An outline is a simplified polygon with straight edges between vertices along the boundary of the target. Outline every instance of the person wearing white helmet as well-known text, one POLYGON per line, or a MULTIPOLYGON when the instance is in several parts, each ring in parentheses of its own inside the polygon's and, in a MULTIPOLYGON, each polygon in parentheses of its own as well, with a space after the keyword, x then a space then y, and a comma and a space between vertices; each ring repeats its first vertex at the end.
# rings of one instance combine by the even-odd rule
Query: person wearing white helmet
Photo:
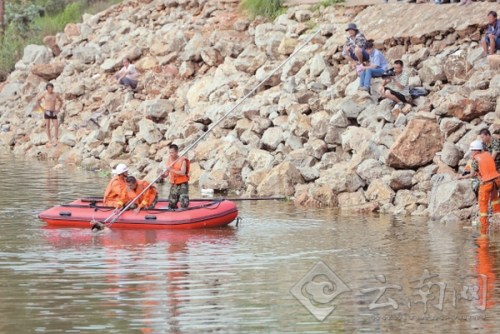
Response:
POLYGON ((467 175, 458 177, 461 179, 466 179, 476 177, 480 180, 478 197, 479 211, 481 226, 481 233, 486 235, 488 228, 488 212, 489 206, 491 203, 493 213, 500 213, 500 202, 498 194, 498 190, 500 186, 500 173, 496 170, 495 161, 489 152, 483 152, 483 143, 479 139, 470 143, 471 160, 472 158, 471 169, 471 173, 467 175))
POLYGON ((111 173, 115 175, 108 185, 105 191, 103 203, 106 206, 118 208, 122 208, 125 204, 127 199, 127 187, 126 178, 128 175, 128 167, 123 163, 117 165, 115 169, 113 169, 111 173))

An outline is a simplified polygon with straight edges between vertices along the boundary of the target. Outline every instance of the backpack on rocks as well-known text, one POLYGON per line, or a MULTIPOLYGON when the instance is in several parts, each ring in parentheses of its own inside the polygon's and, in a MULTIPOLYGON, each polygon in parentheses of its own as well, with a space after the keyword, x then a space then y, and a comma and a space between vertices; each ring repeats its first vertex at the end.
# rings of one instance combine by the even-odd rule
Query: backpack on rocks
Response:
POLYGON ((413 99, 415 99, 419 97, 428 95, 429 93, 425 88, 421 87, 413 87, 415 88, 410 88, 410 90, 409 91, 412 98, 413 99))

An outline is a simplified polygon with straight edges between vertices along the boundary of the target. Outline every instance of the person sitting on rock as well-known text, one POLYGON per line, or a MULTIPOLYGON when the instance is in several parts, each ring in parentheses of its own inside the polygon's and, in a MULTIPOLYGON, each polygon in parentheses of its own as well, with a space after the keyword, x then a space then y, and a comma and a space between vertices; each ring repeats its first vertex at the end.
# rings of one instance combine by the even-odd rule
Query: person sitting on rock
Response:
POLYGON ((403 62, 400 60, 396 60, 394 64, 394 69, 395 75, 387 77, 384 81, 381 89, 381 93, 382 97, 388 98, 396 103, 394 111, 398 110, 401 111, 405 104, 410 100, 409 85, 409 78, 406 72, 403 71, 403 62))
POLYGON ((497 18, 497 13, 494 11, 490 11, 487 16, 488 21, 488 25, 484 40, 483 39, 482 44, 484 55, 490 55, 495 54, 496 50, 500 50, 500 22, 497 18))
POLYGON ((113 178, 109 183, 105 191, 103 202, 104 205, 109 207, 122 208, 127 201, 127 187, 126 178, 128 175, 128 167, 124 164, 118 164, 112 172, 115 176, 113 178))
POLYGON ((137 214, 143 208, 150 209, 154 208, 158 200, 158 194, 157 189, 153 186, 149 187, 143 194, 139 196, 149 185, 149 183, 142 180, 137 180, 134 176, 129 176, 126 178, 127 188, 127 202, 133 201, 135 198, 135 202, 130 206, 137 214))
POLYGON ((182 209, 189 207, 189 181, 190 161, 185 157, 180 157, 178 153, 179 147, 173 143, 169 147, 169 157, 167 164, 166 172, 164 173, 163 178, 169 177, 171 185, 169 199, 169 208, 175 210, 179 202, 182 209))
POLYGON ((498 190, 500 186, 500 173, 496 170, 495 163, 489 152, 483 151, 483 144, 479 139, 470 144, 470 149, 472 161, 470 174, 463 176, 459 176, 459 179, 464 179, 473 178, 477 176, 480 182, 478 197, 480 224, 481 222, 481 234, 487 234, 489 224, 488 219, 488 211, 490 203, 494 213, 500 213, 500 201, 498 193, 498 190))
POLYGON ((367 41, 364 35, 362 34, 354 23, 349 23, 346 30, 347 34, 346 38, 347 38, 342 54, 348 61, 352 63, 353 67, 361 64, 364 62, 368 62, 370 57, 368 53, 366 52, 365 47, 367 41))
POLYGON ((494 138, 491 135, 490 131, 486 128, 480 130, 479 135, 483 144, 483 149, 484 151, 488 151, 492 156, 495 161, 496 168, 500 173, 500 139, 494 138))
POLYGON ((363 70, 360 75, 360 84, 359 89, 365 91, 369 91, 371 84, 371 79, 374 77, 380 77, 387 69, 387 62, 383 54, 378 50, 374 46, 373 40, 368 40, 365 46, 366 50, 370 57, 370 65, 361 67, 363 70))
POLYGON ((138 74, 136 69, 134 65, 130 64, 130 62, 128 58, 123 59, 123 65, 122 69, 115 74, 115 78, 117 79, 118 83, 127 87, 127 86, 134 90, 137 88, 138 80, 138 74))
POLYGON ((58 114, 61 109, 63 105, 63 100, 60 95, 54 91, 54 86, 51 82, 46 85, 46 91, 36 99, 34 108, 43 110, 45 122, 46 129, 46 133, 48 138, 47 146, 53 144, 57 145, 58 139, 58 132, 59 128, 58 119, 58 114), (51 121, 54 127, 54 141, 51 140, 51 121), (42 103, 45 105, 42 107, 42 103))

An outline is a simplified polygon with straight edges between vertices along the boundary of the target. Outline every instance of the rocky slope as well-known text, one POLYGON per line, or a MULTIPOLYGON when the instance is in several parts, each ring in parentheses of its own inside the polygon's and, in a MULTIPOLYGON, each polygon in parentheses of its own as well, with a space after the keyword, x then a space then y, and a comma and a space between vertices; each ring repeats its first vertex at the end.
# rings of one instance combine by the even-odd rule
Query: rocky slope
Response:
MULTIPOLYGON (((64 32, 45 40, 47 46, 29 46, 6 83, 0 84, 0 146, 17 154, 40 159, 53 159, 66 164, 73 163, 89 169, 107 168, 125 160, 139 174, 155 177, 167 157, 167 144, 174 142, 185 148, 289 55, 318 28, 322 32, 268 82, 188 155, 193 160, 192 180, 202 187, 233 191, 240 190, 249 195, 293 195, 298 205, 338 206, 343 209, 423 215, 452 220, 468 218, 474 210, 475 201, 469 181, 454 181, 452 175, 465 164, 464 154, 480 128, 488 127, 495 133, 500 131, 500 77, 498 56, 483 59, 478 42, 484 29, 485 14, 491 9, 489 3, 476 3, 470 7, 398 4, 350 8, 332 7, 315 10, 305 7, 293 7, 273 22, 267 22, 261 18, 251 21, 240 14, 235 0, 128 0, 95 16, 86 16, 81 24, 67 26, 64 32), (345 24, 355 21, 369 38, 374 38, 389 60, 403 59, 413 86, 425 86, 431 93, 415 100, 395 118, 387 101, 378 103, 377 96, 358 91, 356 75, 341 58, 345 24), (59 146, 47 149, 41 114, 31 112, 33 98, 43 89, 49 79, 66 98, 59 146), (117 88, 111 77, 124 57, 129 57, 141 72, 140 89, 135 95, 117 88)), ((374 92, 381 82, 374 80, 374 92)))

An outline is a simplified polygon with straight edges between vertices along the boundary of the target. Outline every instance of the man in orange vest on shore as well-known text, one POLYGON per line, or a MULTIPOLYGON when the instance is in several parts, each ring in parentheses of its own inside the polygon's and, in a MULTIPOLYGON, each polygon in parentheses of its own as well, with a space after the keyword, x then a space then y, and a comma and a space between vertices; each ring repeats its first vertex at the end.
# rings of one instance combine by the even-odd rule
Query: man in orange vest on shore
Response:
POLYGON ((460 176, 459 179, 465 179, 477 176, 480 182, 478 197, 480 222, 481 224, 481 233, 486 234, 488 230, 488 211, 490 203, 494 213, 500 213, 500 202, 498 194, 498 190, 500 186, 500 173, 496 170, 495 161, 489 152, 483 152, 483 144, 479 139, 471 143, 470 148, 472 161, 471 168, 471 173, 465 176, 460 176))
POLYGON ((169 199, 169 208, 176 209, 179 201, 181 208, 187 208, 189 205, 189 187, 188 183, 189 181, 190 161, 185 157, 179 157, 178 151, 179 149, 177 145, 171 144, 169 147, 169 158, 167 162, 167 167, 163 178, 169 177, 169 180, 171 185, 169 199))
POLYGON ((118 208, 122 208, 127 201, 127 197, 126 192, 127 189, 126 178, 128 175, 128 167, 124 164, 118 164, 112 172, 115 176, 113 178, 109 183, 105 191, 103 202, 103 205, 118 208))
POLYGON ((157 189, 153 186, 149 187, 139 198, 136 197, 140 194, 149 186, 148 182, 141 180, 137 180, 134 176, 129 176, 126 178, 127 188, 127 203, 135 199, 135 203, 130 206, 137 214, 143 208, 149 209, 154 208, 158 200, 158 196, 157 189))

